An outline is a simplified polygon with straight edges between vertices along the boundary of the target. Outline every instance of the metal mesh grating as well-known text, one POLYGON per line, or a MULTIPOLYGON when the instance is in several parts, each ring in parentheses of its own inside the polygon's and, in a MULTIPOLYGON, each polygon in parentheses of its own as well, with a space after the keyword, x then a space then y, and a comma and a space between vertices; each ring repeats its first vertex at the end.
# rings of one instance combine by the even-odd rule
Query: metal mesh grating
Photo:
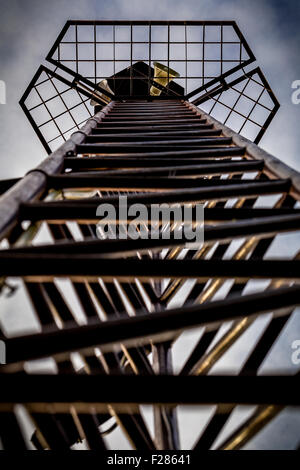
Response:
MULTIPOLYGON (((107 22, 68 22, 64 29, 46 58, 59 67, 65 68, 96 83, 101 80, 117 73, 136 62, 141 60, 151 65, 155 60, 179 72, 181 77, 175 80, 185 88, 185 94, 221 75, 225 76, 253 61, 253 55, 240 31, 233 22, 156 22, 120 22, 114 25, 107 22)), ((123 80, 129 78, 121 75, 116 79, 123 80)))
POLYGON ((205 106, 206 111, 210 107, 221 122, 228 122, 231 127, 242 132, 246 137, 258 143, 279 108, 279 104, 266 79, 258 68, 249 71, 249 65, 254 62, 255 58, 249 46, 235 22, 173 21, 169 22, 125 21, 114 22, 106 21, 68 21, 45 59, 54 66, 54 70, 41 66, 20 101, 22 107, 47 152, 54 150, 69 133, 83 122, 89 112, 93 114, 89 98, 95 99, 95 91, 100 106, 106 104, 99 96, 99 92, 104 93, 108 100, 113 98, 119 100, 137 97, 137 83, 143 84, 138 97, 152 100, 182 98, 192 100, 196 104, 202 104, 210 98, 213 102, 207 102, 205 106), (166 87, 160 88, 162 95, 154 97, 150 95, 151 86, 155 84, 155 61, 179 73, 166 87), (54 85, 65 92, 66 100, 56 92, 49 101, 49 91, 54 85), (37 98, 36 81, 43 72, 45 83, 38 85, 39 94, 37 98), (254 90, 255 86, 260 88, 259 102, 253 102, 254 90), (103 89, 103 80, 109 80, 110 93, 103 89), (29 105, 37 101, 45 106, 29 105), (54 116, 48 108, 55 108, 54 116), (76 91, 72 95, 70 88, 76 91))

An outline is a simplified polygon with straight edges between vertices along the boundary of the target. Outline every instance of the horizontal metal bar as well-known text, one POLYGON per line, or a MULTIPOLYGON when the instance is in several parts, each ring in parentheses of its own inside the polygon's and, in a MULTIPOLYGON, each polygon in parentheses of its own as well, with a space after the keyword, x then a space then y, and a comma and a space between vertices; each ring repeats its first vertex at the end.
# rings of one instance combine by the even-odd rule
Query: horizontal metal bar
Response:
MULTIPOLYGON (((293 307, 300 304, 300 287, 271 289, 260 293, 233 297, 208 303, 175 309, 168 309, 150 314, 141 312, 136 316, 124 318, 117 318, 101 323, 91 320, 89 324, 80 326, 68 325, 62 330, 58 330, 51 327, 45 327, 44 332, 15 337, 5 338, 7 357, 7 365, 0 366, 1 371, 9 370, 10 364, 66 353, 70 351, 87 350, 96 346, 101 347, 101 350, 121 342, 127 345, 139 345, 146 341, 161 341, 173 338, 175 334, 189 328, 204 326, 209 330, 217 329, 223 322, 273 311, 282 312, 284 307, 293 307)), ((0 400, 7 401, 12 400, 12 395, 5 397, 5 387, 3 387, 0 400)), ((55 388, 51 388, 50 400, 54 401, 55 388)), ((88 386, 88 397, 92 396, 92 390, 88 386)), ((192 390, 185 386, 189 397, 192 390)), ((30 390, 38 392, 38 388, 30 390)), ((21 393, 24 399, 26 394, 21 393)))
MULTIPOLYGON (((100 176, 118 176, 135 175, 139 176, 148 175, 167 175, 170 173, 177 176, 189 175, 191 176, 241 173, 261 171, 264 165, 263 161, 249 161, 245 160, 241 161, 223 161, 215 163, 211 162, 207 164, 202 164, 184 165, 178 166, 177 163, 172 166, 155 166, 148 168, 141 167, 143 163, 140 159, 135 165, 141 168, 123 169, 118 169, 118 165, 115 165, 116 169, 108 171, 103 170, 98 172, 100 176)), ((80 159, 81 163, 77 157, 76 164, 73 160, 72 164, 68 159, 65 163, 66 168, 70 168, 75 169, 77 163, 77 169, 93 169, 93 160, 84 158, 80 159)), ((100 161, 98 164, 94 163, 94 169, 100 169, 100 161)), ((124 161, 125 167, 127 162, 124 161)))
MULTIPOLYGON (((95 156, 87 158, 83 157, 69 157, 64 159, 64 168, 77 170, 79 169, 128 168, 132 169, 137 168, 145 168, 145 169, 159 166, 162 167, 170 167, 171 152, 163 152, 163 155, 151 154, 151 158, 145 154, 133 154, 126 159, 119 154, 114 156, 110 155, 102 156, 95 156)), ((176 167, 191 165, 201 165, 228 164, 233 162, 230 158, 231 156, 238 157, 243 155, 243 149, 238 149, 234 147, 224 149, 206 150, 195 151, 184 153, 184 158, 178 158, 182 154, 179 152, 175 152, 172 161, 174 161, 176 167), (215 151, 216 158, 207 159, 206 157, 211 156, 215 151), (235 150, 235 152, 231 153, 231 149, 235 150)), ((245 160, 238 159, 235 163, 240 163, 245 160)))
POLYGON ((138 140, 155 142, 153 141, 164 141, 168 138, 176 137, 176 140, 186 140, 187 136, 191 139, 197 139, 197 137, 206 136, 219 136, 222 131, 211 129, 206 130, 184 131, 174 131, 166 133, 164 132, 153 132, 145 134, 138 133, 124 134, 103 134, 91 135, 86 138, 85 143, 99 143, 103 141, 108 141, 109 139, 113 139, 113 142, 123 141, 129 142, 138 140))
MULTIPOLYGON (((96 215, 96 210, 103 199, 91 200, 88 204, 84 203, 80 200, 76 201, 71 200, 67 200, 59 202, 52 202, 34 201, 20 204, 20 220, 34 220, 38 217, 43 217, 43 220, 47 220, 51 217, 71 219, 76 216, 80 219, 86 216, 96 215)), ((260 220, 254 223, 258 223, 263 219, 263 223, 267 224, 270 220, 280 223, 287 223, 291 220, 296 220, 300 213, 300 209, 280 208, 222 208, 215 207, 213 208, 204 208, 205 221, 237 221, 247 219, 248 225, 255 221, 252 220, 259 218, 260 220)), ((195 207, 192 208, 193 218, 195 215, 195 207)), ((127 221, 135 218, 128 216, 127 221)), ((116 211, 117 218, 119 221, 118 211, 116 211)), ((210 228, 206 226, 206 231, 210 228)))
MULTIPOLYGON (((260 237, 267 237, 271 235, 300 229, 300 211, 295 211, 272 209, 206 209, 204 213, 205 221, 210 220, 214 221, 235 219, 233 222, 214 226, 204 226, 204 239, 205 243, 216 241, 222 242, 242 237, 256 236, 260 237)), ((135 253, 139 250, 157 249, 174 246, 183 246, 189 243, 183 232, 181 239, 163 239, 161 234, 159 239, 149 238, 150 239, 126 240, 119 239, 113 240, 87 240, 80 242, 67 242, 54 245, 41 245, 15 249, 11 249, 6 253, 30 253, 34 254, 43 253, 61 253, 78 254, 97 253, 109 257, 109 252, 114 258, 122 254, 135 253)), ((96 217, 97 202, 93 207, 81 207, 81 212, 77 205, 62 208, 51 212, 51 208, 32 206, 21 207, 21 215, 24 220, 49 220, 53 223, 61 223, 61 220, 83 220, 100 224, 100 219, 96 217)), ((134 217, 123 220, 117 215, 115 223, 129 223, 134 217)), ((195 209, 192 220, 196 221, 195 209)), ((142 222, 151 224, 151 219, 142 222)), ((4 249, 0 255, 5 254, 4 249)))
POLYGON ((219 26, 235 26, 236 22, 232 20, 217 21, 211 20, 200 21, 198 20, 68 20, 66 25, 88 25, 92 26, 105 25, 123 25, 136 26, 134 25, 143 26, 145 25, 150 26, 173 26, 171 25, 180 26, 219 26))
MULTIPOLYGON (((244 148, 240 147, 203 147, 196 149, 191 148, 187 150, 182 149, 178 150, 173 147, 173 151, 167 150, 169 149, 165 147, 164 149, 157 152, 153 151, 151 153, 137 151, 132 153, 123 151, 124 152, 116 152, 112 153, 105 151, 101 153, 103 162, 108 161, 110 158, 116 161, 118 160, 116 159, 122 157, 123 162, 124 162, 131 158, 149 158, 153 159, 157 158, 161 160, 164 159, 176 159, 183 162, 183 157, 198 158, 198 159, 207 157, 208 158, 213 158, 213 159, 231 156, 240 156, 244 155, 244 148)), ((92 158, 94 158, 94 155, 88 155, 92 158)))
POLYGON ((140 117, 150 117, 152 116, 157 117, 157 113, 152 112, 155 110, 159 112, 159 116, 167 117, 171 116, 175 114, 181 114, 184 116, 195 117, 199 118, 194 111, 187 108, 183 103, 179 103, 181 104, 177 106, 173 105, 166 106, 162 105, 158 107, 157 105, 155 109, 143 107, 144 108, 139 108, 135 106, 131 109, 125 108, 126 107, 120 108, 116 108, 110 113, 109 117, 114 117, 119 116, 124 117, 128 116, 132 117, 136 115, 140 117))
POLYGON ((190 124, 191 125, 203 124, 206 123, 206 119, 175 119, 170 122, 169 120, 150 120, 144 121, 129 121, 125 120, 123 121, 108 121, 101 123, 101 128, 108 126, 113 127, 134 126, 132 125, 139 126, 151 126, 155 125, 164 126, 170 125, 172 123, 173 126, 186 125, 190 124))
MULTIPOLYGON (((234 189, 235 186, 243 187, 247 187, 254 192, 256 187, 260 188, 260 183, 255 180, 235 180, 231 179, 213 180, 201 178, 182 178, 170 177, 132 176, 104 176, 99 172, 83 172, 79 173, 69 173, 62 175, 48 175, 48 187, 55 188, 81 188, 85 187, 112 188, 120 189, 125 188, 153 189, 184 188, 189 189, 196 188, 196 191, 206 188, 217 191, 217 187, 226 187, 234 189)), ((268 186, 270 189, 278 186, 282 187, 282 180, 270 180, 268 186)), ((222 194, 220 192, 218 196, 222 194)))
POLYGON ((221 260, 211 259, 207 260, 183 259, 145 259, 139 260, 130 258, 122 259, 106 259, 100 254, 74 254, 72 258, 64 254, 42 254, 38 255, 22 253, 21 254, 5 252, 0 252, 1 265, 0 270, 0 275, 9 276, 26 277, 33 281, 39 281, 55 277, 69 277, 75 280, 84 281, 84 277, 91 279, 101 277, 105 279, 117 278, 131 280, 137 277, 144 279, 155 278, 159 279, 166 278, 186 278, 205 279, 220 277, 226 279, 236 278, 241 279, 253 278, 258 279, 300 279, 300 260, 273 259, 263 260, 258 259, 242 260, 221 260))
POLYGON ((189 135, 195 134, 200 131, 208 130, 214 127, 210 124, 202 124, 192 125, 188 124, 179 126, 173 125, 169 125, 160 127, 158 126, 146 126, 128 127, 120 127, 114 128, 113 126, 104 128, 100 127, 93 129, 91 135, 95 135, 99 136, 108 135, 110 139, 112 134, 120 136, 125 134, 132 135, 133 132, 139 136, 140 134, 151 135, 153 132, 153 135, 157 134, 158 135, 165 134, 166 136, 171 135, 181 134, 185 132, 189 135))
MULTIPOLYGON (((178 189, 177 191, 155 192, 151 193, 131 194, 127 196, 128 203, 140 202, 145 204, 185 202, 209 200, 216 200, 214 199, 224 200, 235 197, 265 195, 285 193, 290 190, 290 180, 282 180, 272 181, 245 183, 227 184, 217 186, 198 188, 178 189)), ((119 196, 107 196, 100 199, 102 203, 119 204, 119 196)), ((91 181, 82 183, 81 187, 91 187, 91 181)), ((88 204, 90 200, 88 197, 81 201, 82 204, 88 204)), ((95 182, 95 187, 101 187, 101 182, 95 182)), ((65 181, 58 187, 65 187, 67 184, 65 181)), ((113 187, 112 181, 109 186, 113 187)), ((74 182, 73 186, 67 185, 70 187, 74 187, 74 182)))
MULTIPOLYGON (((164 114, 158 113, 158 115, 151 113, 151 121, 154 120, 165 122, 171 121, 185 120, 188 122, 198 121, 198 116, 194 114, 178 113, 180 112, 173 113, 168 113, 164 114)), ((116 116, 109 114, 105 119, 106 122, 110 122, 112 125, 116 122, 129 121, 127 122, 136 121, 141 122, 145 122, 149 121, 149 116, 144 113, 135 113, 131 115, 129 114, 123 115, 125 114, 117 114, 116 116)))
POLYGON ((231 145, 231 138, 218 137, 210 138, 203 137, 198 139, 188 140, 162 140, 158 142, 154 142, 150 143, 141 141, 131 142, 122 141, 120 142, 102 142, 99 144, 83 144, 77 145, 76 150, 77 154, 98 154, 118 152, 121 148, 123 151, 130 152, 141 150, 148 152, 154 151, 158 149, 167 150, 171 151, 175 147, 184 150, 194 147, 226 145, 231 145))
MULTIPOLYGON (((169 97, 167 94, 154 96, 150 95, 139 95, 139 99, 143 100, 163 102, 172 101, 177 97, 177 101, 181 101, 185 97, 182 95, 180 95, 173 90, 169 88, 167 90, 171 93, 169 97)), ((135 101, 137 96, 125 95, 114 95, 114 99, 117 100, 135 101)), ((156 82, 151 78, 149 80, 148 76, 140 80, 147 80, 158 88, 163 90, 163 87, 156 82)), ((51 63, 56 66, 61 68, 62 64, 61 62, 55 61, 51 59, 51 63)), ((92 82, 89 82, 90 87, 92 82)), ((117 59, 115 62, 119 62, 117 59)), ((124 62, 122 59, 120 62, 124 62)), ((128 81, 129 80, 127 76, 128 81)), ((92 78, 94 77, 89 77, 92 78)))
MULTIPOLYGON (((164 121, 163 122, 150 120, 144 123, 138 122, 120 122, 116 123, 106 122, 101 123, 101 125, 95 129, 99 129, 99 133, 107 130, 105 129, 114 130, 118 132, 126 128, 126 133, 128 128, 140 129, 142 130, 151 128, 155 130, 174 129, 197 128, 201 128, 204 124, 208 124, 206 119, 200 119, 197 121, 187 123, 185 119, 180 122, 176 123, 164 121)), ((98 132, 97 130, 94 132, 98 132)))
MULTIPOLYGON (((132 102, 116 102, 115 112, 117 113, 119 112, 123 113, 124 112, 131 112, 131 113, 144 111, 148 112, 153 111, 160 111, 165 112, 169 110, 174 111, 186 111, 186 108, 183 100, 179 100, 173 101, 169 100, 164 102, 147 102, 142 100, 138 102, 130 101, 132 102)), ((187 110, 189 111, 193 113, 193 110, 187 110)))
MULTIPOLYGON (((164 100, 165 95, 161 95, 162 100, 158 101, 151 101, 152 97, 148 95, 147 100, 140 100, 137 103, 131 96, 131 100, 121 101, 115 102, 119 105, 116 109, 116 114, 121 113, 127 114, 128 113, 137 113, 141 114, 144 110, 149 113, 151 110, 161 112, 167 116, 167 111, 184 114, 188 111, 188 114, 193 117, 197 116, 196 115, 193 110, 188 110, 184 104, 184 96, 180 95, 175 100, 171 99, 171 95, 168 100, 164 100)), ((149 77, 142 77, 141 80, 147 81, 149 77)), ((152 76, 151 80, 155 86, 156 84, 152 76)), ((128 77, 124 77, 122 80, 128 79, 128 77)), ((154 117, 156 117, 156 113, 153 113, 154 117)), ((163 91, 166 88, 162 87, 163 91)), ((138 79, 140 77, 135 77, 138 79)))
MULTIPOLYGON (((197 144, 202 145, 227 145, 231 144, 231 138, 223 137, 218 137, 210 138, 202 137, 197 139, 191 140, 190 139, 178 140, 175 138, 165 139, 167 138, 162 136, 162 138, 159 143, 155 143, 150 147, 149 144, 142 141, 136 141, 133 143, 128 143, 126 139, 122 142, 115 142, 115 138, 111 141, 105 142, 101 142, 99 145, 95 144, 82 144, 78 146, 78 150, 82 150, 82 154, 87 152, 90 147, 90 153, 96 152, 98 147, 101 151, 107 147, 112 148, 118 148, 126 146, 126 149, 133 147, 147 147, 152 148, 158 145, 160 146, 167 145, 177 145, 175 144, 184 145, 193 145, 197 144)), ((110 140, 113 136, 109 136, 110 140)))
POLYGON ((230 404, 234 403, 247 405, 264 404, 289 405, 300 406, 300 397, 298 391, 300 383, 299 375, 291 376, 259 376, 255 377, 225 376, 189 377, 161 375, 149 377, 145 376, 130 376, 68 375, 29 375, 23 376, 12 374, 6 375, 0 374, 3 389, 1 395, 1 403, 71 403, 75 405, 82 402, 89 403, 160 404, 212 404, 219 403, 230 404))
POLYGON ((121 118, 132 117, 130 118, 138 117, 149 118, 153 117, 157 118, 168 117, 180 114, 184 117, 194 117, 199 118, 194 111, 190 110, 183 104, 181 106, 176 108, 172 107, 166 108, 165 106, 155 109, 142 109, 140 110, 135 108, 131 110, 123 109, 121 110, 116 108, 115 110, 110 112, 108 120, 112 118, 121 118))

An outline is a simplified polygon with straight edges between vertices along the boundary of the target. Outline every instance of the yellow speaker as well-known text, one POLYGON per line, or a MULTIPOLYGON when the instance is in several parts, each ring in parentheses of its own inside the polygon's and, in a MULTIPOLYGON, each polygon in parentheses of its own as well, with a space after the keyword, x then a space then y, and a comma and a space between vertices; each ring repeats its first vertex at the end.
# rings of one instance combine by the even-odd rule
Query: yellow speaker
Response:
MULTIPOLYGON (((103 101, 108 104, 111 100, 112 99, 99 91, 96 90, 93 94, 99 97, 103 101)), ((105 90, 112 94, 113 94, 113 92, 110 88, 106 79, 105 79, 96 84, 98 85, 105 90)), ((99 104, 98 102, 92 99, 90 102, 90 105, 93 106, 98 106, 99 104)))
MULTIPOLYGON (((165 87, 166 87, 171 80, 175 78, 180 76, 181 75, 177 72, 158 62, 154 62, 154 81, 159 84, 165 87)), ((153 85, 152 86, 150 90, 150 95, 154 96, 158 96, 161 94, 162 90, 159 89, 153 85)))

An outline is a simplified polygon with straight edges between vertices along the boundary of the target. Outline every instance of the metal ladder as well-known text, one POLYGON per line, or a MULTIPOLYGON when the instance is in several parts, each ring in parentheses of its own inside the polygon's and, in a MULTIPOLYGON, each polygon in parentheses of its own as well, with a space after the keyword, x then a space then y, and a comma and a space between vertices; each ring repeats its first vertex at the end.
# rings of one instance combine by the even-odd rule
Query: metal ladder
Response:
MULTIPOLYGON (((177 405, 217 404, 206 429, 199 429, 194 445, 197 450, 211 447, 238 404, 258 405, 248 420, 243 421, 218 448, 223 449, 239 449, 247 443, 287 405, 299 405, 299 376, 258 375, 258 371, 300 301, 299 273, 300 264, 299 255, 270 259, 267 255, 273 241, 281 233, 298 231, 300 227, 300 175, 246 139, 233 132, 187 101, 170 100, 112 102, 93 117, 62 146, 3 195, 0 200, 0 235, 10 246, 0 251, 0 273, 3 291, 7 285, 6 278, 20 278, 40 323, 40 332, 15 336, 0 335, 7 349, 7 363, 1 367, 0 437, 4 448, 21 449, 29 446, 14 405, 21 404, 37 427, 32 439, 36 448, 66 449, 83 440, 90 449, 107 449, 106 435, 119 425, 133 449, 180 449, 180 430, 177 418, 177 405), (191 204, 194 208, 197 202, 204 204, 205 226, 203 246, 186 249, 186 239, 99 239, 96 226, 100 219, 95 214, 100 203, 111 204, 117 208, 120 195, 127 196, 128 204, 191 204), (212 368, 262 314, 273 312, 271 320, 252 346, 238 372, 231 375, 208 375, 212 368), (173 371, 172 356, 174 346, 184 331, 198 327, 204 330, 178 372, 173 371), (26 373, 26 362, 50 357, 55 361, 56 374, 35 374, 26 373), (74 304, 58 286, 57 279, 66 279, 70 284, 84 317, 83 323, 76 315, 74 304), (140 407, 141 403, 154 405, 154 436, 150 431, 140 407), (244 292, 252 279, 270 281, 266 288, 250 294, 244 292), (42 226, 47 227, 52 239, 51 243, 33 244, 42 226), (80 354, 81 367, 74 366, 74 351, 80 354), (221 326, 230 321, 230 327, 222 333, 221 326)), ((144 226, 149 230, 149 220, 144 220, 144 226)))

